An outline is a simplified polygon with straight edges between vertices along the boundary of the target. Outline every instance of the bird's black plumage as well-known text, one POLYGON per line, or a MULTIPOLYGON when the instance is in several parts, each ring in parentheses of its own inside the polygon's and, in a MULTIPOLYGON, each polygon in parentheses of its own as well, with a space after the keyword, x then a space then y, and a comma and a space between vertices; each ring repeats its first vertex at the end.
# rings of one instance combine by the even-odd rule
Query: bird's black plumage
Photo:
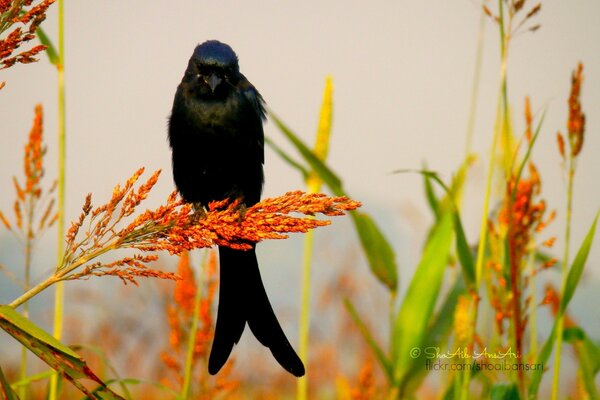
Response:
MULTIPOLYGON (((175 184, 185 201, 205 205, 214 200, 241 198, 247 207, 260 201, 263 181, 264 145, 263 122, 265 115, 263 99, 251 83, 239 72, 238 58, 230 46, 212 39, 197 46, 189 62, 182 81, 177 89, 169 122, 169 142, 172 149, 172 164, 175 184)), ((220 246, 219 250, 220 262, 220 278, 219 301, 215 335, 209 359, 209 373, 216 374, 226 362, 234 346, 239 340, 246 324, 261 343, 270 349, 277 361, 288 371, 297 377, 305 374, 304 366, 287 339, 271 307, 261 279, 254 246, 249 251, 236 250, 220 246)))

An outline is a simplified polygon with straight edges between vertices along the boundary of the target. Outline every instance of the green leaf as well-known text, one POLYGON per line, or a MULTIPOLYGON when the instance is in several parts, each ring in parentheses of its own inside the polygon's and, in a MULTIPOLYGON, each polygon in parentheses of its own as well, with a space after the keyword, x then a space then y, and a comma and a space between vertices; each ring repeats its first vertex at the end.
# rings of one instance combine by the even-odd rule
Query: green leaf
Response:
MULTIPOLYGON (((554 343, 556 338, 557 324, 555 319, 551 332, 538 355, 536 363, 544 365, 546 364, 552 352, 554 343)), ((528 388, 528 399, 536 399, 539 388, 543 374, 545 370, 543 369, 537 369, 533 371, 530 384, 528 388)))
POLYGON ((392 359, 394 364, 396 383, 401 386, 415 353, 410 350, 420 349, 427 335, 427 331, 436 302, 439 294, 453 236, 453 226, 451 213, 445 210, 438 222, 434 226, 427 242, 420 262, 413 277, 394 323, 392 342, 392 359))
POLYGON ((499 383, 501 384, 496 384, 492 386, 490 394, 490 400, 520 400, 520 397, 517 385, 515 384, 499 383))
POLYGON ((6 378, 3 372, 1 366, 0 368, 0 399, 3 400, 19 400, 19 399, 18 395, 14 392, 6 378))
MULTIPOLYGON (((393 249, 384 235, 372 218, 367 214, 359 212, 350 212, 351 216, 372 272, 379 280, 393 292, 397 290, 398 281, 397 272, 398 268, 395 259, 395 255, 393 249)), ((341 180, 337 176, 328 166, 315 155, 313 151, 306 146, 299 137, 295 134, 280 120, 271 112, 269 114, 275 123, 282 132, 295 147, 312 169, 336 196, 347 196, 343 189, 341 180)))
POLYGON ((585 387, 591 399, 596 399, 600 398, 595 382, 595 377, 600 369, 600 347, 589 338, 583 329, 579 327, 571 327, 565 329, 563 333, 563 337, 565 341, 571 343, 575 348, 581 371, 581 376, 585 387))
POLYGON ((392 365, 389 359, 374 339, 369 329, 364 323, 352 303, 348 299, 344 299, 344 304, 351 317, 356 324, 361 334, 375 355, 390 384, 393 380, 393 370, 392 365))
POLYGON ((318 158, 310 148, 304 144, 300 138, 279 119, 273 113, 269 112, 269 114, 277 126, 286 137, 296 148, 302 156, 319 176, 325 184, 327 184, 335 195, 339 196, 343 196, 342 187, 342 183, 338 176, 326 166, 326 164, 318 158))
MULTIPOLYGON (((431 177, 427 174, 422 174, 423 176, 424 186, 426 198, 430 208, 434 215, 437 220, 440 215, 440 208, 439 201, 434 190, 430 180, 431 177)), ((426 169, 424 167, 424 172, 426 169)))
POLYGON ((560 305, 560 309, 563 314, 572 298, 579 282, 592 245, 599 214, 597 214, 576 256, 568 273, 567 278, 560 305))
POLYGON ((475 264, 473 258, 463 227, 460 215, 457 210, 454 210, 453 217, 456 239, 456 249, 465 281, 470 289, 475 290, 475 264))
MULTIPOLYGON (((422 174, 427 182, 431 185, 430 180, 432 180, 442 187, 446 194, 441 203, 446 203, 450 202, 452 209, 452 215, 456 238, 456 249, 465 281, 470 289, 475 290, 475 265, 471 251, 464 230, 459 210, 453 197, 462 190, 467 167, 471 161, 468 158, 461 167, 452 183, 451 187, 448 187, 439 177, 435 171, 425 170, 398 170, 393 173, 398 173, 413 172, 422 174)), ((435 206, 437 210, 436 218, 439 218, 440 204, 438 201, 435 206)))
POLYGON ((13 383, 12 386, 15 387, 26 386, 34 382, 47 379, 54 374, 54 371, 50 369, 43 372, 31 375, 29 375, 22 379, 13 383))
POLYGON ((120 396, 108 389, 105 385, 89 368, 86 363, 78 354, 30 321, 9 306, 0 305, 0 327, 12 336, 51 367, 63 375, 68 379, 80 390, 84 393, 89 396, 89 392, 78 380, 84 378, 90 379, 103 386, 103 390, 99 392, 99 398, 106 399, 123 399, 120 396))
MULTIPOLYGON (((461 278, 455 280, 454 284, 442 303, 428 328, 426 332, 426 336, 422 344, 423 349, 438 347, 443 347, 445 339, 447 338, 453 325, 454 317, 454 311, 460 295, 466 293, 464 282, 461 278)), ((426 351, 422 351, 418 358, 412 359, 412 365, 409 366, 401 392, 405 397, 410 398, 419 387, 424 379, 430 371, 425 366, 427 359, 426 351)))
POLYGON ((367 257, 371 271, 377 278, 393 292, 397 290, 398 283, 397 268, 395 261, 395 255, 391 246, 372 218, 367 214, 355 211, 350 213, 360 240, 363 249, 367 257))
POLYGON ((56 66, 60 63, 60 59, 57 51, 51 40, 49 38, 45 33, 41 27, 37 27, 36 32, 38 38, 43 45, 47 46, 46 53, 51 64, 56 66))
MULTIPOLYGON (((557 315, 555 319, 551 333, 544 344, 539 354, 536 363, 544 365, 547 363, 552 352, 557 332, 558 321, 563 314, 573 296, 582 274, 592 244, 599 215, 597 214, 569 270, 563 294, 557 315)), ((528 395, 531 400, 536 398, 544 371, 536 369, 533 373, 528 390, 528 395)))
POLYGON ((309 173, 308 169, 295 160, 274 142, 269 138, 265 136, 265 143, 271 147, 273 151, 274 151, 286 162, 293 168, 299 171, 302 175, 304 180, 305 180, 309 177, 309 173))

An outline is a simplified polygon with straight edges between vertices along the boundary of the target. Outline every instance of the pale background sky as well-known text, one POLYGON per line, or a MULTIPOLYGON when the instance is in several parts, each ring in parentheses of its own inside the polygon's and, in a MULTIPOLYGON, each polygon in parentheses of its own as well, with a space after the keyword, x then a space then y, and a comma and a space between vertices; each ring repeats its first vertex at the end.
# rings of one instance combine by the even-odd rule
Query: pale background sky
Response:
MULTIPOLYGON (((121 182, 140 166, 164 171, 150 204, 157 205, 173 189, 165 127, 174 94, 195 44, 214 38, 230 44, 239 56, 241 70, 260 91, 271 109, 309 143, 313 142, 325 75, 334 76, 334 121, 329 163, 342 178, 348 192, 375 215, 397 251, 403 294, 417 260, 429 220, 419 176, 389 174, 395 169, 420 167, 424 161, 447 181, 464 156, 465 135, 475 60, 480 10, 477 1, 378 1, 239 2, 78 0, 66 3, 67 167, 67 221, 75 218, 87 192, 93 192, 98 205, 121 182)), ((562 234, 565 184, 555 143, 555 132, 565 128, 571 72, 580 60, 585 64, 582 102, 587 118, 585 145, 579 161, 575 185, 573 253, 600 206, 598 175, 600 168, 600 112, 600 1, 546 1, 534 22, 543 25, 535 34, 523 34, 513 40, 509 58, 509 94, 517 132, 522 132, 524 95, 530 95, 536 116, 547 106, 547 116, 533 156, 542 176, 544 195, 550 207, 558 209, 558 219, 546 234, 562 234)), ((21 173, 22 148, 31 124, 34 104, 44 103, 49 176, 56 176, 56 74, 44 56, 39 63, 0 72, 0 80, 8 83, 0 93, 0 210, 11 210, 13 198, 11 176, 21 173)), ((486 22, 481 84, 473 145, 480 157, 471 174, 465 202, 464 217, 469 239, 475 242, 482 201, 487 153, 493 127, 499 75, 497 26, 486 22)), ((262 244, 259 253, 263 274, 277 309, 289 307, 289 320, 297 321, 296 304, 302 237, 290 241, 262 244)), ((594 305, 600 283, 600 239, 596 239, 582 283, 573 301, 573 313, 595 338, 600 338, 600 314, 594 305)), ((324 248, 317 250, 316 279, 333 264, 348 263, 347 253, 357 242, 349 222, 336 218, 333 226, 320 232, 324 248), (333 245, 345 254, 337 258, 326 252, 333 245)), ((267 149, 265 197, 304 187, 299 175, 267 149)), ((11 264, 14 242, 0 231, 0 262, 11 264)), ((266 135, 290 149, 272 123, 266 124, 266 135)), ((55 38, 56 5, 43 26, 55 38)), ((55 238, 51 237, 40 246, 50 259, 55 238)), ((39 277, 53 264, 37 258, 39 277)), ((367 271, 361 254, 355 271, 367 271)), ((17 292, 11 288, 0 300, 6 302, 17 292)), ((556 253, 563 247, 558 239, 556 253)))

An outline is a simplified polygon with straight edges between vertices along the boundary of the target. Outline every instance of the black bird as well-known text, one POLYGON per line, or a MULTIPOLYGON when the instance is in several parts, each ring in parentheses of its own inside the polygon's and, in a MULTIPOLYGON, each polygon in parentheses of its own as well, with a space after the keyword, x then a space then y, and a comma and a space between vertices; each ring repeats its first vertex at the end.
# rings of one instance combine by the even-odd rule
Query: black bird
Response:
MULTIPOLYGON (((260 200, 263 182, 264 145, 263 122, 265 118, 264 101, 252 84, 240 73, 237 56, 230 46, 215 40, 210 40, 198 45, 189 61, 185 74, 177 89, 169 122, 169 142, 172 149, 172 163, 175 185, 185 201, 205 206, 211 201, 226 199, 241 199, 244 206, 252 206, 260 200)), ((208 369, 211 374, 216 374, 226 362, 234 345, 238 342, 247 323, 256 338, 271 351, 276 360, 289 372, 298 377, 303 376, 305 372, 304 366, 287 339, 272 309, 261 279, 254 247, 246 251, 219 246, 220 268, 219 302, 215 334, 209 359, 208 369)))

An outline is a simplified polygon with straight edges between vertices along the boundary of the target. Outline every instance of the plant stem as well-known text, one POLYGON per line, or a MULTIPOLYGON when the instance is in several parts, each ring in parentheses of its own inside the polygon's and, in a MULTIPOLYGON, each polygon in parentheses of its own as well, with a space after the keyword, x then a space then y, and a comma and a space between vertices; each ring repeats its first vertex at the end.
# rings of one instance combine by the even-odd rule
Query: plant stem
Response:
MULTIPOLYGON (((508 117, 503 115, 503 109, 505 112, 507 101, 506 79, 507 73, 507 51, 508 41, 505 34, 504 23, 504 19, 503 0, 498 0, 499 16, 499 26, 501 55, 500 76, 500 87, 497 106, 497 112, 494 132, 489 153, 490 160, 489 160, 484 199, 480 228, 479 242, 477 249, 475 287, 478 292, 482 276, 485 253, 487 242, 487 228, 491 194, 491 190, 494 172, 496 149, 503 123, 508 117)), ((461 390, 461 399, 465 400, 469 397, 468 394, 471 374, 467 370, 463 375, 461 390)), ((476 330, 478 315, 478 302, 473 310, 473 325, 470 334, 469 342, 473 342, 474 334, 476 330)))
POLYGON ((48 278, 42 282, 32 288, 9 304, 7 305, 10 307, 15 308, 26 302, 30 299, 53 284, 58 282, 61 278, 55 275, 53 275, 48 278))
MULTIPOLYGON (((310 305, 312 257, 314 240, 312 230, 305 235, 301 289, 301 304, 299 330, 299 357, 305 365, 306 372, 304 376, 298 379, 297 384, 297 400, 306 400, 308 395, 308 358, 310 315, 310 305)), ((321 106, 314 150, 315 155, 323 161, 327 158, 330 136, 331 132, 333 99, 332 100, 333 85, 331 76, 327 76, 323 96, 323 101, 321 106)), ((317 193, 321 190, 322 182, 320 178, 314 170, 306 180, 308 193, 317 193)))
POLYGON ((529 331, 530 341, 529 358, 534 360, 537 359, 538 354, 537 321, 537 305, 535 301, 537 298, 537 275, 535 272, 535 247, 530 251, 527 263, 531 272, 530 278, 531 280, 531 299, 533 299, 529 304, 530 311, 529 312, 529 331))
MULTIPOLYGON (((571 227, 573 180, 575 171, 574 168, 574 159, 570 151, 569 153, 568 178, 566 216, 565 239, 562 267, 562 287, 561 300, 564 295, 566 285, 566 281, 568 273, 569 251, 571 227)), ((558 396, 560 377, 561 355, 563 338, 564 322, 564 311, 558 314, 556 342, 555 357, 555 362, 552 387, 552 400, 556 400, 558 396)))
POLYGON ((202 284, 203 280, 202 277, 206 276, 206 265, 208 260, 205 256, 202 265, 202 270, 199 279, 196 280, 196 294, 194 300, 194 307, 192 321, 187 343, 187 350, 185 362, 184 379, 181 391, 181 399, 188 399, 190 394, 190 390, 194 360, 193 359, 200 314, 200 306, 202 294, 202 284))
MULTIPOLYGON (((24 283, 24 292, 27 292, 30 288, 32 255, 33 239, 33 223, 35 204, 34 194, 32 192, 27 198, 27 222, 25 244, 25 260, 24 283)), ((20 371, 21 379, 25 380, 27 376, 27 349, 23 346, 21 349, 21 366, 20 371)), ((19 396, 21 400, 26 400, 27 396, 28 384, 19 387, 19 396)), ((22 313, 24 317, 29 318, 28 305, 25 303, 22 313)))
MULTIPOLYGON (((66 149, 66 127, 65 96, 64 71, 64 4, 65 0, 58 0, 58 57, 59 61, 57 66, 58 80, 58 195, 57 248, 57 268, 61 265, 64 251, 65 213, 65 171, 66 149)), ((53 329, 53 335, 58 340, 62 339, 63 321, 64 295, 64 283, 59 281, 55 290, 53 329)), ((57 372, 50 378, 49 400, 56 400, 58 397, 58 380, 59 376, 57 372)))
POLYGON ((482 63, 484 45, 486 16, 482 9, 479 24, 479 30, 474 70, 474 74, 471 92, 469 111, 466 134, 465 157, 469 157, 471 152, 473 135, 477 108, 479 88, 481 75, 482 63))
MULTIPOLYGON (((310 316, 310 303, 311 281, 311 266, 313 243, 313 231, 308 231, 305 237, 303 260, 301 287, 301 309, 299 327, 299 357, 307 367, 308 357, 309 336, 310 316)), ((302 400, 307 399, 307 374, 298 379, 297 392, 297 399, 302 400)))
POLYGON ((107 252, 115 249, 119 247, 120 243, 119 239, 115 239, 114 241, 84 257, 77 258, 76 261, 64 266, 58 265, 55 270, 55 273, 44 281, 29 290, 9 304, 10 307, 15 308, 26 302, 33 297, 53 284, 57 284, 70 279, 69 274, 76 269, 94 259, 107 252))

